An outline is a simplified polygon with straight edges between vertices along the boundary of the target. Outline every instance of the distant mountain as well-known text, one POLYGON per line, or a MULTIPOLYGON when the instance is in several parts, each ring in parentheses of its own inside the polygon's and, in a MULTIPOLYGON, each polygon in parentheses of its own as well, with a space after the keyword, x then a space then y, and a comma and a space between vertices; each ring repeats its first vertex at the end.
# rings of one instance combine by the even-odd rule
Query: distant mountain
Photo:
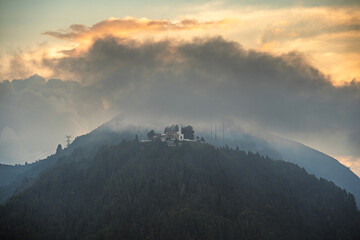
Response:
MULTIPOLYGON (((351 170, 344 166, 335 159, 327 155, 296 142, 278 137, 271 136, 259 137, 241 132, 236 132, 232 135, 227 137, 223 142, 219 140, 210 142, 210 135, 206 132, 199 132, 195 130, 195 134, 199 136, 204 136, 207 141, 216 146, 228 145, 233 148, 239 147, 239 150, 248 151, 272 158, 294 163, 305 169, 308 173, 313 174, 319 178, 324 178, 343 188, 354 195, 358 207, 360 210, 360 178, 354 174, 351 170)), ((125 129, 121 123, 122 119, 118 116, 89 133, 85 135, 77 137, 71 145, 63 150, 60 154, 56 154, 38 162, 27 166, 8 167, 3 172, 0 164, 0 173, 7 178, 0 178, 0 203, 5 201, 14 193, 16 189, 20 190, 32 183, 41 172, 55 163, 59 157, 65 156, 75 151, 79 158, 86 158, 94 155, 102 145, 114 145, 119 143, 123 140, 131 140, 137 134, 140 139, 145 139, 148 129, 136 127, 126 127, 125 129), (12 168, 20 169, 15 171, 12 168), (12 179, 12 181, 6 180, 3 179, 12 179)))
POLYGON ((13 195, 14 192, 19 185, 21 185, 21 180, 18 181, 17 177, 24 173, 27 170, 29 166, 27 165, 16 165, 16 166, 0 164, 0 203, 3 202, 13 195))
POLYGON ((360 239, 360 213, 357 209, 352 195, 323 179, 319 180, 294 164, 269 159, 256 154, 225 148, 218 149, 210 145, 197 142, 184 143, 178 147, 168 147, 163 141, 143 143, 133 140, 122 142, 118 145, 101 147, 93 156, 85 157, 77 151, 58 159, 56 164, 42 173, 35 183, 10 199, 4 206, 0 206, 0 239, 7 239, 360 239))
MULTIPOLYGON (((317 177, 326 179, 333 182, 338 186, 352 193, 355 197, 358 209, 360 209, 360 178, 356 175, 348 168, 335 159, 323 153, 297 142, 274 136, 258 137, 242 133, 234 135, 229 139, 225 140, 225 143, 234 148, 234 147, 239 146, 241 150, 248 151, 257 152, 264 156, 268 156, 274 159, 278 159, 294 163, 305 169, 308 173, 313 174, 317 177)), ((216 143, 219 145, 222 143, 216 143)))
POLYGON ((16 165, 14 166, 10 165, 6 165, 0 164, 0 203, 3 203, 15 193, 28 186, 29 186, 37 179, 38 175, 46 169, 54 165, 59 157, 64 155, 60 153, 58 154, 49 156, 46 159, 40 160, 34 163, 23 165, 16 165))
POLYGON ((316 150, 299 143, 292 141, 280 138, 279 137, 276 141, 272 141, 272 145, 274 149, 281 153, 284 160, 294 163, 304 168, 308 173, 313 174, 318 177, 321 177, 333 182, 338 186, 346 190, 351 193, 355 196, 355 200, 357 204, 358 209, 360 209, 360 178, 355 174, 348 168, 335 159, 327 155, 316 150))

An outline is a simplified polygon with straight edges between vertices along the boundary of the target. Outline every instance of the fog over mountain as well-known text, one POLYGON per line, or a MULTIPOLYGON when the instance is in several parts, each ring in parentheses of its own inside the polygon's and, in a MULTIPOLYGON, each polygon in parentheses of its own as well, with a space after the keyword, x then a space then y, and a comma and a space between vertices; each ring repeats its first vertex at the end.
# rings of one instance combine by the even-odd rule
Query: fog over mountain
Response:
POLYGON ((347 85, 336 87, 331 84, 328 78, 308 63, 306 57, 297 52, 291 52, 285 55, 275 56, 251 50, 244 50, 240 44, 221 38, 205 38, 188 41, 169 40, 139 42, 111 37, 97 40, 91 48, 78 56, 70 56, 54 59, 43 59, 42 64, 52 70, 62 80, 46 80, 36 75, 24 80, 4 81, 0 83, 0 162, 5 163, 22 163, 36 160, 54 152, 58 143, 63 143, 65 135, 69 134, 74 136, 88 132, 119 113, 124 117, 124 124, 130 124, 153 128, 161 128, 168 123, 178 122, 192 125, 200 129, 209 131, 211 122, 220 124, 224 119, 227 130, 240 129, 251 132, 267 132, 296 140, 331 155, 350 156, 355 165, 360 156, 360 84, 354 81, 347 85))

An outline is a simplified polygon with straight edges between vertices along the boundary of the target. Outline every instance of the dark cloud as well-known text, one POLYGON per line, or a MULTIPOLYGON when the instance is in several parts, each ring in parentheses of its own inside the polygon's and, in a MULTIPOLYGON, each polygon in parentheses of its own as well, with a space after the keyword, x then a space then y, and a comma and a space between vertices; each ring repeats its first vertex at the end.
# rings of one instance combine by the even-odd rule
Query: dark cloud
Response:
POLYGON ((23 57, 23 53, 19 52, 14 52, 11 57, 10 60, 9 72, 8 75, 11 76, 12 79, 17 78, 19 78, 19 76, 28 76, 32 74, 33 74, 29 68, 28 68, 24 62, 23 57))
POLYGON ((54 79, 47 81, 36 74, 28 79, 22 80, 5 81, 0 83, 0 163, 23 163, 37 160, 53 153, 57 145, 64 142, 64 137, 66 134, 77 135, 85 133, 110 118, 109 113, 105 111, 101 101, 90 87, 82 87, 79 83, 73 82, 65 82, 54 79))
POLYGON ((54 60, 46 60, 45 64, 60 73, 70 73, 85 84, 96 86, 98 94, 105 96, 111 104, 111 108, 139 117, 182 118, 189 121, 196 120, 206 121, 210 118, 235 118, 283 134, 308 133, 312 135, 325 132, 340 131, 346 135, 359 146, 360 142, 358 138, 360 113, 359 87, 355 83, 342 87, 334 87, 327 78, 315 68, 308 64, 301 54, 293 52, 278 57, 254 51, 245 51, 239 44, 219 38, 207 39, 197 39, 191 42, 181 42, 175 43, 170 41, 139 43, 131 41, 108 38, 97 41, 85 55, 54 60))
MULTIPOLYGON (((97 40, 89 51, 80 56, 57 59, 44 59, 44 65, 54 70, 58 76, 67 76, 81 82, 81 84, 56 80, 41 83, 40 92, 31 92, 37 98, 17 100, 19 107, 22 100, 31 103, 52 100, 54 105, 40 107, 47 110, 41 118, 45 119, 49 116, 62 117, 80 123, 86 122, 93 127, 111 113, 121 113, 133 122, 140 122, 149 125, 156 122, 183 122, 197 124, 207 124, 211 121, 225 119, 240 125, 249 126, 284 136, 299 136, 298 141, 305 134, 310 141, 304 144, 316 142, 324 143, 321 150, 341 154, 351 154, 359 156, 360 137, 360 86, 355 82, 342 87, 334 87, 324 75, 309 64, 301 54, 293 52, 277 57, 260 52, 244 50, 239 44, 219 38, 203 39, 196 39, 190 42, 172 41, 147 42, 143 43, 112 38, 97 40), (88 122, 93 119, 93 126, 88 122)), ((14 90, 2 90, 8 93, 16 90, 16 83, 2 82, 2 88, 11 86, 14 90)), ((1 100, 1 106, 15 105, 12 98, 8 96, 6 101, 1 100)), ((20 112, 18 116, 9 117, 2 126, 12 126, 9 119, 28 114, 20 112)), ((22 87, 21 96, 30 88, 22 87)), ((53 121, 61 127, 62 121, 53 121)), ((16 127, 11 127, 16 132, 16 127)))

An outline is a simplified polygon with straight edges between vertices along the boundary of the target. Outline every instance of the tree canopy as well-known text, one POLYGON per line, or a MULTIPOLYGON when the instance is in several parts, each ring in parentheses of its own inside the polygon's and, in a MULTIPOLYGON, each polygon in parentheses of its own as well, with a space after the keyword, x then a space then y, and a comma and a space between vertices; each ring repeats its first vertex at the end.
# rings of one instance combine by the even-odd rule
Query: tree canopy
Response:
POLYGON ((56 151, 57 154, 60 153, 63 149, 61 144, 58 144, 56 151))
POLYGON ((81 155, 81 151, 75 151, 70 155, 60 159, 55 166, 45 171, 34 184, 10 199, 6 205, 0 206, 0 239, 171 239, 340 239, 360 239, 360 214, 357 210, 353 196, 330 182, 307 174, 304 170, 293 164, 262 157, 258 154, 248 153, 228 148, 217 149, 212 146, 198 142, 185 142, 179 147, 168 147, 165 143, 156 141, 144 143, 133 140, 123 142, 114 146, 103 146, 94 156, 87 158, 81 155))
POLYGON ((150 141, 155 135, 155 134, 154 130, 150 130, 147 134, 147 137, 150 141))
POLYGON ((165 133, 170 132, 174 132, 172 131, 177 132, 179 131, 179 126, 175 124, 173 124, 173 125, 165 127, 164 132, 165 133))
POLYGON ((184 134, 184 138, 187 139, 194 140, 194 131, 193 127, 189 125, 190 126, 182 127, 182 133, 184 134))

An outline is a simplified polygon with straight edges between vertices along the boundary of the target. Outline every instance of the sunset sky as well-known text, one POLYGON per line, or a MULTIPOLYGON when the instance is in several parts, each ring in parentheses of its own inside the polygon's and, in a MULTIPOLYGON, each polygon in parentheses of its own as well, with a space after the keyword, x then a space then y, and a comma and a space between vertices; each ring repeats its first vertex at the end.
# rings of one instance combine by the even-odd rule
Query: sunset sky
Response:
MULTIPOLYGON (((181 116, 185 122, 206 122, 206 118, 223 118, 241 128, 262 130, 298 141, 334 157, 360 175, 360 2, 355 0, 288 1, 284 0, 220 1, 197 0, 193 1, 152 1, 32 0, 0 0, 0 153, 0 162, 8 163, 25 162, 26 156, 33 160, 51 153, 57 142, 63 141, 63 132, 69 132, 73 135, 84 134, 118 114, 125 114, 134 118, 148 117, 152 120, 165 106, 161 97, 166 89, 180 89, 178 97, 189 109, 175 102, 170 106, 185 113, 181 116), (23 86, 11 80, 28 78, 36 73, 44 78, 34 77, 23 86), (32 141, 35 131, 43 138, 53 139, 32 141), (222 110, 211 110, 212 105, 222 110), (61 79, 51 82, 47 79, 61 79)), ((179 116, 164 113, 164 118, 172 120, 179 116)))
POLYGON ((11 1, 1 0, 0 40, 1 46, 1 79, 22 78, 33 72, 41 73, 46 77, 51 77, 51 72, 41 66, 34 66, 33 60, 39 60, 45 54, 52 57, 60 57, 59 51, 72 49, 76 46, 82 49, 89 47, 94 38, 103 37, 110 34, 121 37, 145 39, 150 38, 170 37, 189 38, 196 36, 212 36, 221 35, 227 39, 238 41, 243 47, 278 55, 292 51, 300 51, 315 66, 330 78, 333 83, 338 85, 355 80, 360 76, 360 46, 359 42, 360 32, 359 2, 334 0, 312 1, 271 1, 271 5, 268 1, 175 1, 134 1, 130 2, 112 1, 80 1, 66 0, 61 2, 40 0, 28 1, 15 0, 11 1), (10 63, 14 54, 22 57, 29 69, 25 69, 21 72, 11 70, 10 63), (148 23, 153 22, 158 25, 152 25, 148 23))

